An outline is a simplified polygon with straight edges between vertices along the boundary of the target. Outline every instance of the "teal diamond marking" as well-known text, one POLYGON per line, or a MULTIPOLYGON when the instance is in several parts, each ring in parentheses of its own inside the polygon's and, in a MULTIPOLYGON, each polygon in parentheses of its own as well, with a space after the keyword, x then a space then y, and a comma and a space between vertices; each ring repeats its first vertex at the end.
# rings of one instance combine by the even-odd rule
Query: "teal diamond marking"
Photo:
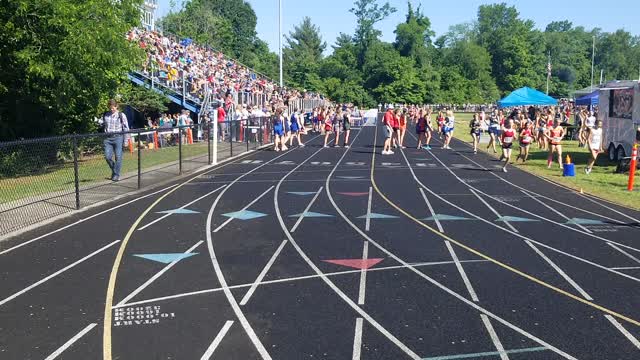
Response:
POLYGON ((162 214, 197 214, 200 212, 190 210, 188 209, 172 209, 174 210, 169 210, 157 212, 157 213, 162 214))
POLYGON ((134 254, 133 256, 139 257, 145 259, 162 263, 167 264, 187 258, 199 254, 197 253, 169 253, 165 254, 134 254))
POLYGON ((433 216, 424 219, 424 220, 428 220, 451 221, 453 221, 474 220, 469 218, 456 216, 443 214, 436 214, 435 217, 433 216))
POLYGON ((572 218, 566 223, 568 224, 587 225, 601 225, 606 224, 605 222, 598 220, 591 219, 577 218, 572 218))
POLYGON ((244 220, 249 220, 262 217, 267 216, 267 214, 252 211, 248 210, 242 210, 240 211, 223 214, 223 216, 224 216, 235 219, 244 220))
MULTIPOLYGON (((314 217, 321 218, 334 217, 334 215, 325 214, 321 213, 313 212, 305 212, 304 215, 304 217, 308 217, 312 218, 314 217)), ((296 214, 295 215, 291 215, 288 217, 299 217, 303 214, 296 214)))
MULTIPOLYGON (((383 214, 377 213, 370 213, 369 218, 374 219, 392 219, 399 218, 396 216, 383 214)), ((359 217, 357 218, 361 219, 365 219, 367 216, 366 214, 359 217)))
POLYGON ((499 218, 494 221, 505 222, 535 222, 540 220, 526 218, 511 216, 503 216, 499 218))

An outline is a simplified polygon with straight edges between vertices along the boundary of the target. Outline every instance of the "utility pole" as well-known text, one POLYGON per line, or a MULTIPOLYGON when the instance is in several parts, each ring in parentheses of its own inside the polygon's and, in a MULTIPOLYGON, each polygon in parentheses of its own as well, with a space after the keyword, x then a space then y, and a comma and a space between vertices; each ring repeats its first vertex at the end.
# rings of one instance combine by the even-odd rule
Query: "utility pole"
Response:
POLYGON ((547 75, 546 93, 548 96, 549 92, 549 86, 551 74, 551 59, 550 52, 549 50, 548 56, 547 75))
POLYGON ((279 18, 278 16, 279 22, 279 77, 280 87, 283 88, 283 63, 282 42, 282 0, 278 0, 279 10, 279 18))

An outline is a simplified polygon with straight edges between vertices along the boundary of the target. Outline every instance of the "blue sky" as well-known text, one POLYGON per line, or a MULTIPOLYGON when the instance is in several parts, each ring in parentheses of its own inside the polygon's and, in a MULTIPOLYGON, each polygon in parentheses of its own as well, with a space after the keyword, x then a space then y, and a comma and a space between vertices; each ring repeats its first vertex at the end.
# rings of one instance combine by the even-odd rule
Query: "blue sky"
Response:
MULTIPOLYGON (((609 1, 595 0, 567 0, 563 1, 553 0, 529 0, 521 1, 505 0, 489 1, 467 0, 445 0, 441 1, 425 0, 411 0, 414 5, 421 4, 423 10, 431 20, 433 29, 438 37, 446 32, 451 25, 472 21, 476 18, 478 7, 482 4, 501 2, 516 6, 520 13, 521 17, 533 20, 538 28, 544 29, 549 22, 567 19, 577 25, 583 26, 588 29, 598 27, 606 31, 613 31, 623 28, 635 35, 640 35, 640 0, 613 0, 609 1)), ((283 33, 287 35, 292 28, 301 22, 304 16, 310 16, 313 23, 319 26, 324 40, 331 45, 341 31, 353 35, 355 24, 355 17, 347 11, 352 7, 353 0, 283 0, 283 33)), ((257 31, 259 37, 269 44, 270 49, 277 52, 278 46, 278 0, 246 0, 253 6, 258 18, 257 31)), ((404 20, 407 8, 407 0, 388 0, 398 11, 376 27, 383 32, 382 40, 393 41, 395 26, 404 20)), ((159 6, 158 15, 161 16, 169 11, 169 0, 158 0, 159 6)))

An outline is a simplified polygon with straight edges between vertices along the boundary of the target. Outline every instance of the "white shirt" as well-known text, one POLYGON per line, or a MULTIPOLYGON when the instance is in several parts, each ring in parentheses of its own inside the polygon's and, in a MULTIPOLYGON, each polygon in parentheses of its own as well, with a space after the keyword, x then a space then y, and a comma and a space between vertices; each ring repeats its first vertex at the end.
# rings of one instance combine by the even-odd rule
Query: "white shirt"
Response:
POLYGON ((592 150, 599 150, 601 146, 602 140, 602 128, 591 128, 590 131, 591 136, 590 137, 590 141, 589 145, 592 150))
POLYGON ((591 116, 586 119, 585 123, 587 127, 591 128, 595 127, 596 119, 596 117, 592 116, 591 116))

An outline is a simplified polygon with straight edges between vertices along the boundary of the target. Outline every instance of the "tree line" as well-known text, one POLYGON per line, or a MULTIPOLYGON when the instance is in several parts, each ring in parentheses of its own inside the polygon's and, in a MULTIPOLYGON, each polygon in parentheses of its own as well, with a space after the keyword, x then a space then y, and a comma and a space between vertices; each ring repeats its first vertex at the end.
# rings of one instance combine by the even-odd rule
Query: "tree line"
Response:
MULTIPOLYGON (((286 36, 284 53, 285 81, 288 86, 320 92, 337 101, 372 106, 381 102, 432 103, 477 103, 492 102, 513 89, 526 85, 540 89, 545 88, 547 58, 550 53, 553 65, 549 94, 558 97, 569 96, 573 90, 588 86, 591 81, 591 52, 593 37, 596 43, 595 64, 597 82, 602 68, 606 79, 636 79, 640 68, 640 37, 623 30, 605 32, 597 28, 589 29, 564 21, 553 22, 540 31, 533 22, 521 16, 515 7, 504 4, 481 5, 473 22, 451 26, 448 32, 436 37, 427 13, 408 2, 404 21, 396 26, 394 42, 382 42, 378 23, 399 10, 380 0, 355 0, 351 9, 356 25, 353 34, 340 34, 331 47, 331 55, 325 56, 327 44, 321 35, 321 29, 307 17, 286 36)), ((140 6, 144 0, 58 0, 54 1, 12 0, 0 8, 0 140, 95 131, 93 118, 104 111, 107 99, 119 95, 143 106, 145 98, 152 98, 151 94, 131 89, 126 72, 140 67, 145 56, 138 46, 126 40, 124 34, 133 27, 140 25, 140 6)), ((172 0, 172 11, 159 22, 164 30, 219 50, 275 80, 278 75, 278 58, 256 34, 257 16, 249 3, 243 0, 188 0, 178 7, 172 0)))

